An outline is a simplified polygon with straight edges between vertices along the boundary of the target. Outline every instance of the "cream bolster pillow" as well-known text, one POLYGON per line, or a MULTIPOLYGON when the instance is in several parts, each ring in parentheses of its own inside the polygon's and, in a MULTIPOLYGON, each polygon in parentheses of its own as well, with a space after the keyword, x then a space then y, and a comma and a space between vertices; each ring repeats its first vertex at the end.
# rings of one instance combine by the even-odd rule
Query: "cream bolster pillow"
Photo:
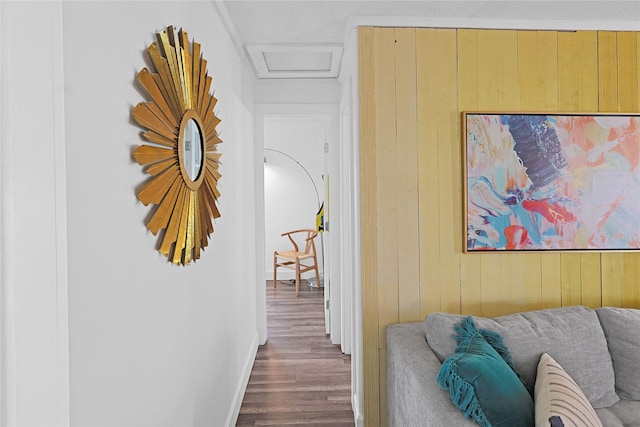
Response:
POLYGON ((537 374, 534 391, 535 421, 535 427, 566 427, 570 426, 601 427, 603 426, 594 409, 576 383, 560 365, 545 352, 541 357, 537 369, 537 374))

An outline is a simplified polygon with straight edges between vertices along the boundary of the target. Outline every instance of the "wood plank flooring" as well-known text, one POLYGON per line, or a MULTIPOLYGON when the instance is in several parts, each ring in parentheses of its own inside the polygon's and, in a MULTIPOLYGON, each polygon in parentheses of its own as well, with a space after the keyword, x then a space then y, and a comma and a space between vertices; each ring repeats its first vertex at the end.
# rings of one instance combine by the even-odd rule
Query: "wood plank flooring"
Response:
POLYGON ((323 289, 311 288, 304 281, 300 288, 300 296, 296 298, 294 285, 279 281, 275 290, 272 281, 267 281, 267 320, 268 338, 267 343, 259 348, 240 411, 236 426, 255 426, 354 427, 354 419, 350 399, 350 356, 342 354, 339 346, 331 344, 329 336, 325 334, 323 289))

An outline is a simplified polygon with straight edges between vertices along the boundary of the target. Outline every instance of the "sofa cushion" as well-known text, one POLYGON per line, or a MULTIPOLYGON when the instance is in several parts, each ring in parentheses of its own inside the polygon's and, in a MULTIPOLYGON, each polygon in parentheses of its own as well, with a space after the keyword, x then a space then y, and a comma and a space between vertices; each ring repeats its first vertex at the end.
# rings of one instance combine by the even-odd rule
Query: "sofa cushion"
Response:
POLYGON ((611 427, 640 427, 640 401, 636 401, 621 399, 619 402, 612 406, 607 408, 596 409, 596 412, 604 426, 611 427))
POLYGON ((534 399, 535 405, 535 427, 572 426, 572 425, 594 427, 603 427, 593 408, 575 382, 557 362, 545 352, 541 357, 537 370, 534 399))
MULTIPOLYGON (((613 368, 603 331, 595 311, 584 306, 571 306, 513 314, 492 319, 473 316, 479 328, 492 330, 502 335, 505 345, 510 349, 516 369, 521 375, 531 395, 533 395, 538 362, 543 353, 553 354, 555 358, 576 382, 595 409, 611 406, 619 400, 614 387, 615 380, 613 368)), ((441 361, 455 352, 456 343, 452 336, 455 324, 460 322, 464 316, 444 313, 432 313, 425 318, 425 334, 430 347, 441 361)))
POLYGON ((525 427, 534 425, 533 401, 526 388, 513 370, 505 360, 477 329, 471 317, 466 317, 456 329, 458 346, 455 353, 444 361, 436 379, 441 387, 449 391, 453 403, 462 411, 466 418, 471 418, 482 427, 501 426, 518 426, 525 427))
POLYGON ((425 421, 434 426, 478 427, 473 421, 465 419, 459 409, 455 407, 451 401, 449 394, 439 387, 435 379, 441 367, 441 363, 427 345, 422 321, 388 325, 386 329, 387 364, 386 374, 387 418, 387 427, 424 427, 425 421))
POLYGON ((615 385, 619 396, 624 399, 635 400, 640 400, 640 355, 640 310, 609 307, 605 307, 596 310, 605 334, 612 360, 615 373, 615 385))

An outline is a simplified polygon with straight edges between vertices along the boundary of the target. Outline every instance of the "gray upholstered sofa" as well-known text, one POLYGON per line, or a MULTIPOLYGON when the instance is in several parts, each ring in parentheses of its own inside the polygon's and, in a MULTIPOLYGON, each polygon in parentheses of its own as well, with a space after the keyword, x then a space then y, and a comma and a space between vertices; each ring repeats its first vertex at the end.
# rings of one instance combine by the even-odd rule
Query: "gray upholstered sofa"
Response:
MULTIPOLYGON (((575 381, 596 411, 604 426, 640 426, 640 310, 607 307, 594 310, 581 305, 520 313, 491 319, 473 316, 478 328, 487 329, 500 333, 527 388, 533 396, 538 361, 543 353, 551 355, 575 381)), ((434 313, 427 316, 423 322, 396 324, 387 326, 387 427, 438 426, 473 426, 452 403, 448 392, 439 387, 435 379, 443 360, 455 352, 454 326, 462 320, 463 316, 443 313, 434 313)))

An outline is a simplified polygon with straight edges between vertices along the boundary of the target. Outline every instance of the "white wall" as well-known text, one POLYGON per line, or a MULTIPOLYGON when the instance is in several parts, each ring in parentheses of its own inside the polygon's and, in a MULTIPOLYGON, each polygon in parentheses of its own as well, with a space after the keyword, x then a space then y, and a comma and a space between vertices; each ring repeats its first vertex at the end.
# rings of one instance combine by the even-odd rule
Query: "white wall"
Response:
POLYGON ((65 2, 63 6, 68 215, 70 373, 71 421, 74 425, 134 425, 138 426, 183 425, 232 426, 257 346, 254 234, 255 222, 254 154, 252 144, 252 83, 211 2, 174 2, 170 1, 110 2, 65 2), (133 81, 137 71, 148 64, 144 50, 168 24, 184 28, 202 47, 218 102, 216 109, 222 121, 218 128, 222 138, 221 216, 214 225, 215 230, 200 260, 184 268, 172 265, 155 250, 157 239, 143 226, 150 210, 135 198, 135 190, 147 177, 131 157, 133 149, 144 141, 130 117, 131 107, 145 100, 133 81))
POLYGON ((255 93, 254 99, 256 104, 274 104, 287 105, 309 104, 316 105, 339 104, 341 95, 340 92, 340 87, 335 79, 262 79, 257 81, 254 85, 255 93))
POLYGON ((62 70, 62 19, 59 1, 27 3, 0 2, 0 177, 1 210, 0 239, 0 425, 67 425, 69 416, 69 386, 67 326, 67 281, 64 143, 63 79, 62 70))
POLYGON ((362 427, 364 423, 364 376, 363 367, 362 314, 361 251, 360 217, 359 146, 359 116, 358 47, 357 26, 350 20, 345 37, 345 48, 340 76, 341 90, 341 131, 342 141, 341 169, 343 173, 343 184, 341 190, 344 214, 341 218, 342 234, 344 239, 350 239, 342 247, 343 266, 342 270, 343 278, 348 285, 348 291, 343 294, 345 323, 351 329, 348 333, 351 343, 351 381, 352 403, 356 427, 362 427))

